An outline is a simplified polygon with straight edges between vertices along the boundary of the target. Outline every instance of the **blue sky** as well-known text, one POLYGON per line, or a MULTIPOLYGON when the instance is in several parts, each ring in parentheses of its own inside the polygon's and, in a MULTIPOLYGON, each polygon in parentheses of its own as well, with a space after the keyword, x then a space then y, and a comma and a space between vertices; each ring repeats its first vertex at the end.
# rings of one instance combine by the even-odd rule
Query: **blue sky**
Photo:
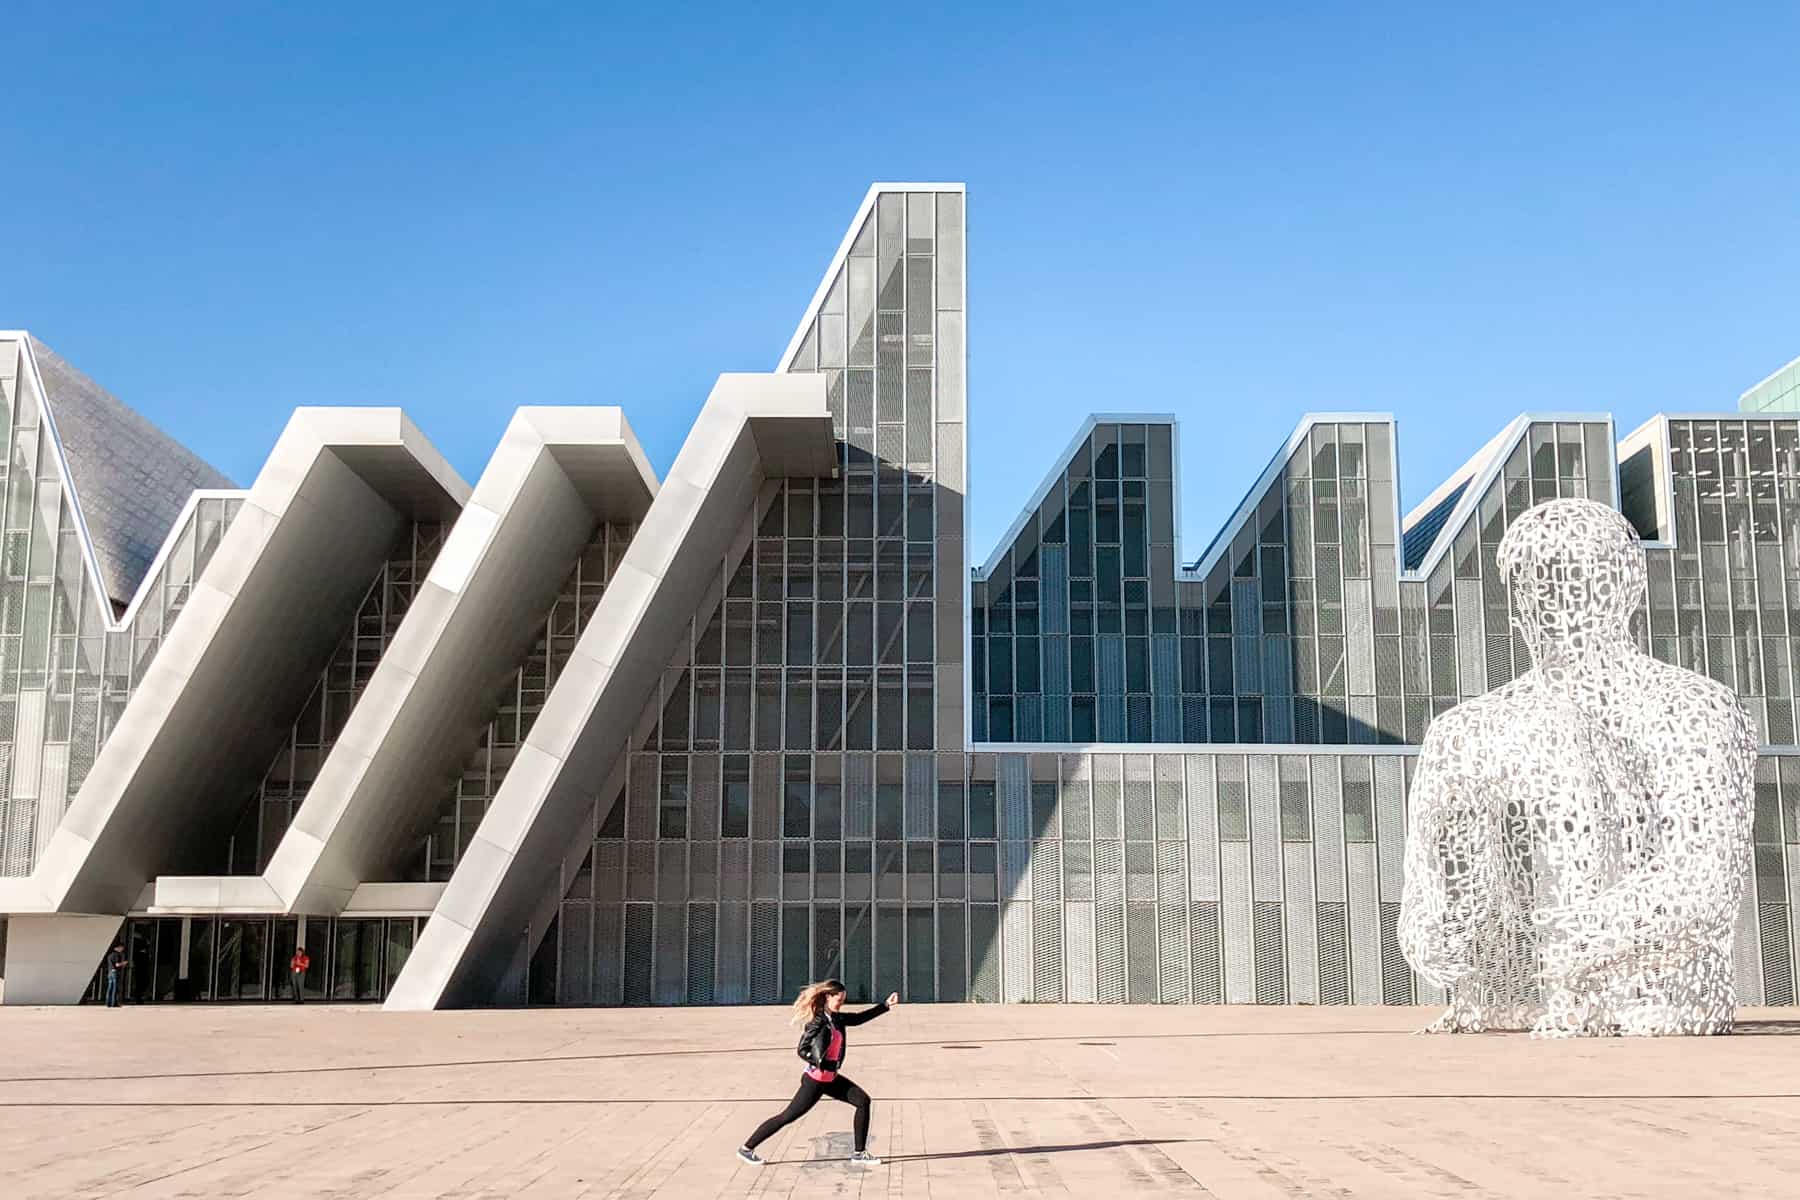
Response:
POLYGON ((26 327, 242 483, 252 480, 289 411, 299 404, 401 404, 471 481, 520 403, 621 403, 659 470, 668 465, 717 372, 772 368, 867 185, 877 179, 965 180, 969 187, 974 562, 989 549, 1089 410, 1175 411, 1184 417, 1184 553, 1197 553, 1303 411, 1388 410, 1399 417, 1404 498, 1415 502, 1520 410, 1614 411, 1623 433, 1654 412, 1735 408, 1737 394, 1800 352, 1800 12, 1792 6, 1510 6, 1503 16, 1378 6, 794 6, 784 17, 735 6, 313 6, 250 14, 241 6, 27 5, 9 7, 0 225, 7 232, 0 327, 26 327))

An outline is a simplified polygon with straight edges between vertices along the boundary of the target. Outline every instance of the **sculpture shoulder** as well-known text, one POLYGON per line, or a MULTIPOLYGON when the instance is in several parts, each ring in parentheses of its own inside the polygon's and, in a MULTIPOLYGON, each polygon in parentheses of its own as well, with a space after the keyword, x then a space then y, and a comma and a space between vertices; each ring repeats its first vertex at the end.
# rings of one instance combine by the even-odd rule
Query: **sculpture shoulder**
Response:
POLYGON ((1435 742, 1446 743, 1474 736, 1491 737, 1495 731, 1511 727, 1519 717, 1537 708, 1531 679, 1528 674, 1479 696, 1465 700, 1447 712, 1433 718, 1427 730, 1425 745, 1430 747, 1435 742))
POLYGON ((1755 738, 1754 724, 1735 692, 1712 678, 1684 668, 1646 657, 1644 668, 1646 706, 1659 720, 1717 737, 1736 734, 1755 738))

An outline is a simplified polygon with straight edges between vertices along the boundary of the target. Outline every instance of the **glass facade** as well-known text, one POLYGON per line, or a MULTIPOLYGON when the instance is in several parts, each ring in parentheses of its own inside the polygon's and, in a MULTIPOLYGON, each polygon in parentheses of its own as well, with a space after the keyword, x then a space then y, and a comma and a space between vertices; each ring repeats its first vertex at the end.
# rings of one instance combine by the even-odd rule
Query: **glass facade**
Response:
POLYGON ((426 881, 446 881, 473 837, 490 801, 495 797, 518 750, 596 608, 636 529, 632 525, 598 525, 560 592, 540 623, 541 632, 530 654, 496 698, 493 715, 443 802, 435 827, 425 839, 417 855, 399 868, 403 878, 426 881))
POLYGON ((357 609, 351 625, 318 680, 254 795, 246 803, 218 866, 220 874, 257 875, 265 869, 362 694, 442 546, 447 526, 413 523, 404 528, 357 609))
POLYGON ((0 533, 0 877, 29 875, 187 599, 193 582, 211 559, 242 502, 240 498, 204 495, 186 509, 161 564, 141 585, 135 606, 122 621, 82 546, 80 517, 70 497, 56 440, 50 431, 44 400, 23 363, 22 342, 0 341, 0 492, 4 525, 0 533))
MULTIPOLYGON (((972 696, 975 740, 1024 743, 1419 744, 1429 717, 1512 678, 1530 664, 1513 632, 1494 555, 1508 522, 1532 504, 1561 495, 1614 502, 1610 422, 1529 422, 1464 524, 1426 572, 1419 571, 1434 538, 1400 534, 1391 422, 1311 421, 1198 564, 1179 570, 1174 563, 1173 425, 1162 423, 1101 423, 1074 449, 1012 541, 972 585, 972 696)), ((1437 534, 1467 483, 1427 515, 1437 534)))
MULTIPOLYGON (((422 918, 217 916, 145 917, 128 919, 122 937, 130 960, 120 999, 126 1003, 235 1002, 293 1001, 294 979, 288 967, 297 944, 306 946, 310 964, 301 984, 305 1001, 376 1002, 384 998, 412 949, 422 918)), ((97 972, 86 998, 91 1002, 104 1002, 103 972, 97 972)))

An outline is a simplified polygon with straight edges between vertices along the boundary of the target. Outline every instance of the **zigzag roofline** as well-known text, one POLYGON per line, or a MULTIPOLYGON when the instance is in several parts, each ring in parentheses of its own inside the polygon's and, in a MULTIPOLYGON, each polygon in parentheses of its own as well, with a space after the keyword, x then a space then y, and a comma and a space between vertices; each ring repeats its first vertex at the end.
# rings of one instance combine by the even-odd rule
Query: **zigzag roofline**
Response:
POLYGON ((837 249, 830 259, 821 279, 797 324, 796 329, 774 369, 776 373, 788 372, 817 316, 835 279, 847 260, 858 236, 875 207, 879 195, 885 192, 907 192, 966 193, 966 187, 964 183, 890 182, 876 182, 869 187, 837 249))
MULTIPOLYGON (((1397 520, 1395 552, 1399 579, 1426 579, 1448 551, 1457 532, 1466 524, 1513 452, 1534 425, 1546 423, 1603 423, 1613 430, 1611 414, 1527 410, 1514 418, 1400 520, 1399 426, 1390 412, 1322 412, 1305 414, 1195 560, 1177 569, 1178 580, 1203 581, 1224 557, 1236 536, 1249 523, 1262 499, 1315 426, 1342 423, 1387 424, 1394 429, 1395 455, 1391 495, 1397 520), (1454 506, 1433 537, 1417 568, 1406 568, 1405 532, 1461 488, 1454 506)), ((1000 569, 1002 561, 1097 427, 1106 424, 1168 425, 1172 430, 1174 530, 1178 552, 1180 543, 1180 487, 1179 418, 1169 413, 1103 413, 1087 416, 981 566, 970 571, 974 582, 985 582, 1000 569)), ((1737 413, 1660 414, 1621 443, 1609 432, 1609 468, 1616 477, 1621 446, 1633 442, 1656 421, 1663 421, 1665 454, 1668 419, 1723 419, 1740 417, 1737 413)))

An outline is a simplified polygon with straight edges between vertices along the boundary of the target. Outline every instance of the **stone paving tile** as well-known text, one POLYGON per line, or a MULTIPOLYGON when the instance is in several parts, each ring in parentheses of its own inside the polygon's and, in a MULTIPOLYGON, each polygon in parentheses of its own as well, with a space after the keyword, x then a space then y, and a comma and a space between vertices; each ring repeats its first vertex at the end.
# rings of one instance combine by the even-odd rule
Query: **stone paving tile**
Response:
POLYGON ((1800 1195, 1800 1024, 1794 1012, 1748 1011, 1745 1036, 1701 1040, 1540 1042, 1517 1037, 1409 1037, 1429 1012, 1388 1009, 907 1006, 853 1034, 849 1073, 877 1097, 871 1138, 884 1166, 850 1168, 850 1109, 828 1101, 765 1145, 766 1167, 740 1165, 731 1152, 758 1120, 783 1106, 798 1076, 782 1009, 606 1010, 403 1014, 324 1007, 0 1010, 0 1199, 129 1197, 536 1198, 835 1197, 936 1200, 948 1197, 1679 1197, 1800 1195))

